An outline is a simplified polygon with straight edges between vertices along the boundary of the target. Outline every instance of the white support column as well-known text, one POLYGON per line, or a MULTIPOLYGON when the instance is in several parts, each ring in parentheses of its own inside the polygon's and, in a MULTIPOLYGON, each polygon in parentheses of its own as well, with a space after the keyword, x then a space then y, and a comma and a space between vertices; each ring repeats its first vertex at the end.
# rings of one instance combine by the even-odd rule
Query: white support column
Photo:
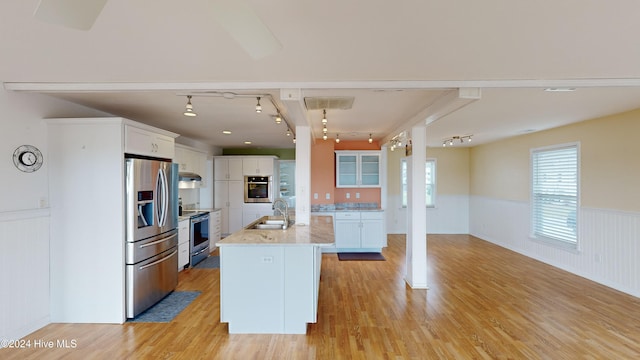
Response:
POLYGON ((296 174, 295 172, 296 199, 295 220, 296 224, 310 224, 310 199, 311 155, 311 128, 308 126, 296 126, 296 174))
POLYGON ((427 259, 426 214, 426 181, 425 177, 426 147, 426 127, 423 123, 411 128, 412 151, 412 155, 407 158, 407 179, 408 201, 407 208, 408 212, 407 217, 406 258, 406 268, 405 281, 414 289, 427 289, 427 259))

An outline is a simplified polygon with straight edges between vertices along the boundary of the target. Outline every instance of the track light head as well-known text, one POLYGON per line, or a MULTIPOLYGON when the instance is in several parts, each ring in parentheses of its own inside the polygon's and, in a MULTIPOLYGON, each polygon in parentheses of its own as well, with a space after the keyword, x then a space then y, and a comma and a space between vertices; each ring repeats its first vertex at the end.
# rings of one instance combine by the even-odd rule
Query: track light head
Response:
POLYGON ((183 115, 193 117, 198 115, 193 111, 193 107, 191 103, 191 99, 192 97, 193 96, 189 95, 187 97, 188 100, 183 115))
POLYGON ((261 97, 257 97, 257 103, 255 109, 256 113, 261 113, 262 111, 262 105, 261 107, 260 101, 261 97))

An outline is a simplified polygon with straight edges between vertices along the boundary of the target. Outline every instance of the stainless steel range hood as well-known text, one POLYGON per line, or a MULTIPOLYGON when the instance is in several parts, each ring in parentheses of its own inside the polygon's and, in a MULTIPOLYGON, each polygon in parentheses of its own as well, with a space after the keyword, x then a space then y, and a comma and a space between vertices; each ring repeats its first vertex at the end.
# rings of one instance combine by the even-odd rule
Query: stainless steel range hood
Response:
POLYGON ((200 188, 202 185, 202 177, 196 173, 188 172, 180 172, 178 178, 179 181, 177 186, 181 189, 185 189, 200 188))

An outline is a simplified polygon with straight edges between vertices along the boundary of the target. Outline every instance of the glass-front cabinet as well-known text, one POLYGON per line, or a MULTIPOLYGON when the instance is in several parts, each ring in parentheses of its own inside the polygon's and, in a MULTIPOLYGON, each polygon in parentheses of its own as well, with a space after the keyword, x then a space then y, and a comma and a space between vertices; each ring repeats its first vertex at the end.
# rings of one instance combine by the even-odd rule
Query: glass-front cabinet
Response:
POLYGON ((336 187, 380 187, 380 151, 336 151, 336 187))

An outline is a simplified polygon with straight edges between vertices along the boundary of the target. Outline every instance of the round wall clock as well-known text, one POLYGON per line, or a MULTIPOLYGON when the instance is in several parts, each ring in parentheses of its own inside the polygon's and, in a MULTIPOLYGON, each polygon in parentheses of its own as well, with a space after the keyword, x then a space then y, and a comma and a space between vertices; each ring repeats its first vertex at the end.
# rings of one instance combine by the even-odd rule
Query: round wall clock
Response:
POLYGON ((33 146, 29 145, 24 145, 17 147, 13 154, 13 161, 15 166, 20 170, 24 172, 33 172, 38 170, 42 166, 43 162, 43 156, 39 149, 33 146))

